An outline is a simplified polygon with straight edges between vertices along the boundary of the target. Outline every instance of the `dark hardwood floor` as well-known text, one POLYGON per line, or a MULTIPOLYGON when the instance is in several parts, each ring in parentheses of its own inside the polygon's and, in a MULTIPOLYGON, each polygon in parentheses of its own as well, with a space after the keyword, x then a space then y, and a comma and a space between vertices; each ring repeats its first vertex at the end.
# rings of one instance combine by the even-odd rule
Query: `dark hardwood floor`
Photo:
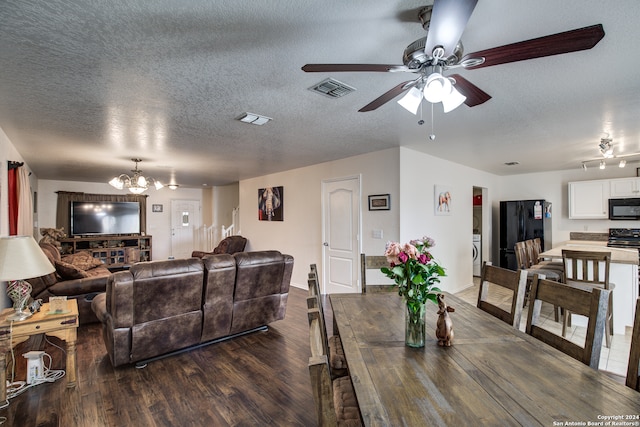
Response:
MULTIPOLYGON (((133 366, 113 369, 106 354, 99 324, 84 325, 79 328, 77 349, 79 373, 77 388, 66 389, 66 378, 50 383, 35 386, 9 401, 9 406, 0 410, 0 415, 7 418, 3 426, 24 426, 228 426, 316 426, 316 418, 307 365, 310 354, 306 302, 307 290, 291 288, 285 319, 271 324, 268 331, 254 333, 149 363, 146 368, 137 369, 133 366)), ((16 346, 16 380, 25 380, 26 360, 21 355, 32 349, 26 343, 16 346)), ((53 359, 53 369, 64 368, 64 353, 46 342, 45 350, 53 359)), ((62 345, 56 338, 50 338, 51 342, 62 345)))

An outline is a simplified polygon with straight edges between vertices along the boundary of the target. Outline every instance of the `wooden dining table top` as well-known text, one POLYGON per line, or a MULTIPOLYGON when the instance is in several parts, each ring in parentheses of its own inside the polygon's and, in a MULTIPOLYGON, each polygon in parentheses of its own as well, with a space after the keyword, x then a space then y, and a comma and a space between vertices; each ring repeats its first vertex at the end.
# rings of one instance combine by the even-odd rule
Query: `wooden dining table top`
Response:
POLYGON ((452 347, 439 347, 435 335, 437 308, 436 304, 426 303, 426 340, 424 348, 410 348, 404 344, 404 303, 396 293, 372 294, 331 294, 330 299, 334 316, 334 325, 339 332, 358 403, 365 426, 508 426, 512 425, 543 426, 587 425, 591 423, 628 422, 632 425, 640 425, 640 393, 635 391, 544 343, 520 331, 453 295, 445 294, 445 302, 456 310, 450 314, 455 334, 452 347))

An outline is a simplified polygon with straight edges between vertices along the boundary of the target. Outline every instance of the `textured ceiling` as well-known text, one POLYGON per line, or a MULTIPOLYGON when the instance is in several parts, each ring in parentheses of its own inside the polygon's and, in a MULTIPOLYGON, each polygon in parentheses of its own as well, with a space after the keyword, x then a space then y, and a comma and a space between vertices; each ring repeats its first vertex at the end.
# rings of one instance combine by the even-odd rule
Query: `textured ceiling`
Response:
POLYGON ((462 37, 466 53, 599 23, 604 24, 605 38, 591 50, 479 69, 456 71, 494 97, 486 103, 472 108, 463 106, 445 115, 438 104, 433 111, 435 141, 429 141, 431 110, 425 103, 423 124, 393 101, 370 113, 356 111, 399 83, 415 77, 405 73, 304 73, 299 68, 306 63, 372 63, 401 64, 404 47, 426 34, 416 19, 418 7, 431 2, 410 0, 265 0, 261 1, 161 0, 140 3, 122 0, 50 0, 44 1, 2 0, 0 8, 0 126, 39 178, 103 182, 133 167, 131 157, 143 158, 140 168, 153 177, 185 186, 220 185, 248 178, 402 145, 414 147, 433 155, 501 175, 575 168, 584 160, 597 157, 596 143, 608 132, 618 153, 640 152, 640 49, 639 2, 635 0, 540 0, 480 0, 462 37), (356 88, 355 92, 334 100, 306 90, 329 76, 356 88), (245 111, 274 118, 264 126, 245 125, 235 119, 245 111), (504 166, 514 160, 518 166, 504 166))

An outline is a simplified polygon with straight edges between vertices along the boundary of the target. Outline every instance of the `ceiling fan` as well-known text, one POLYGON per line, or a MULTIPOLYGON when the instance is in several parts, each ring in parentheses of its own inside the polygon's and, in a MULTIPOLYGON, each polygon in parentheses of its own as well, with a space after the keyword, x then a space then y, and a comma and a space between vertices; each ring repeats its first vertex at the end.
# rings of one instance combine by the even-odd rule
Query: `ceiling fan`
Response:
POLYGON ((444 76, 443 71, 461 67, 469 70, 542 57, 590 49, 596 45, 604 36, 603 26, 599 24, 480 51, 464 55, 460 38, 476 5, 479 0, 434 0, 433 6, 427 6, 420 11, 420 18, 424 26, 428 31, 426 37, 415 41, 405 49, 403 57, 404 65, 368 64, 306 64, 301 69, 306 72, 408 72, 418 74, 417 78, 399 84, 359 110, 365 112, 374 110, 395 98, 404 92, 409 91, 399 102, 402 106, 415 114, 423 96, 432 103, 443 102, 445 113, 464 103, 470 107, 479 105, 489 100, 491 96, 459 74, 444 76))

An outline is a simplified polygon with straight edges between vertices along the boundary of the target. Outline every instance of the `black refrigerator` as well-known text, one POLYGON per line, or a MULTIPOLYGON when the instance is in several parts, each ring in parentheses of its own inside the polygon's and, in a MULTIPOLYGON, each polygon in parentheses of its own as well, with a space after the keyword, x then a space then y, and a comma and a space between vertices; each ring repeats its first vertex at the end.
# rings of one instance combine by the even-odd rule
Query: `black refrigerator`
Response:
POLYGON ((500 201, 500 243, 499 254, 501 267, 513 270, 517 270, 517 265, 514 247, 516 242, 523 241, 536 238, 540 238, 542 250, 546 250, 551 249, 551 222, 552 218, 551 211, 551 203, 544 200, 522 200, 518 201, 500 201))

